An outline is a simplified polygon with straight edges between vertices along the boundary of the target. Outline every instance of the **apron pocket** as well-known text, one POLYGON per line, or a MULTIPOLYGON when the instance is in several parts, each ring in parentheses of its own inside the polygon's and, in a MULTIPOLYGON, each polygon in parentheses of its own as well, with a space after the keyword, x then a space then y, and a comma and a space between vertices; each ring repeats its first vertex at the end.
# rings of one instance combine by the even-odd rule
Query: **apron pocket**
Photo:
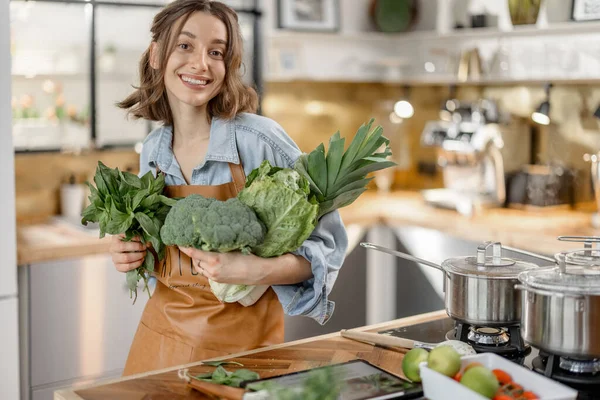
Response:
POLYGON ((189 345, 159 333, 153 330, 140 321, 135 337, 131 346, 124 372, 124 375, 128 375, 157 370, 185 364, 192 362, 193 347, 189 345))

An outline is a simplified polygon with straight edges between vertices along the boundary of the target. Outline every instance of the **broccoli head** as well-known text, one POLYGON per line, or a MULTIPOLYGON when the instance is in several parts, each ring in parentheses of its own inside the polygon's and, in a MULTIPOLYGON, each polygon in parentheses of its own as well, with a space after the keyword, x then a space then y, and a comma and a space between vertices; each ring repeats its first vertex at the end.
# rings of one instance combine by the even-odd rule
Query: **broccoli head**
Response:
POLYGON ((162 241, 167 245, 176 245, 184 247, 193 247, 208 251, 228 252, 238 250, 248 253, 249 249, 263 242, 266 230, 264 225, 258 218, 252 209, 235 198, 224 201, 204 197, 196 194, 192 194, 178 201, 170 210, 160 232, 162 241))

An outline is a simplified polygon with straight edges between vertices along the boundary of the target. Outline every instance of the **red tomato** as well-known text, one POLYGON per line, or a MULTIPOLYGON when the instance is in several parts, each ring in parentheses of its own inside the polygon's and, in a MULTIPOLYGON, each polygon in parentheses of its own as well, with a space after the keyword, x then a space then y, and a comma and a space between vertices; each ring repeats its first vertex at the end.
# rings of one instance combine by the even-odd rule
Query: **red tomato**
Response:
POLYGON ((492 400, 514 400, 514 397, 510 396, 511 395, 501 394, 496 394, 498 395, 494 396, 492 400))
POLYGON ((532 400, 537 400, 539 399, 536 394, 530 391, 524 391, 522 395, 525 399, 532 400))
POLYGON ((500 369, 494 369, 492 371, 498 380, 498 382, 502 385, 513 382, 512 381, 512 377, 506 372, 500 369))
POLYGON ((462 376, 461 372, 457 372, 454 376, 453 379, 458 382, 460 382, 460 381, 462 377, 462 376))

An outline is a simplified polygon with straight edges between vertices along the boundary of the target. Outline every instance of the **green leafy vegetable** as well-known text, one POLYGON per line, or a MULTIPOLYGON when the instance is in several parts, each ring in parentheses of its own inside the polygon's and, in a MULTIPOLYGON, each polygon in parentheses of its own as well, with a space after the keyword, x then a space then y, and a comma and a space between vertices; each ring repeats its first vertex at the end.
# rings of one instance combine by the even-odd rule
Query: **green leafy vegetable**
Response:
POLYGON ((271 398, 282 400, 337 400, 342 390, 342 384, 341 377, 336 375, 331 367, 325 367, 310 371, 308 375, 301 386, 297 388, 286 388, 273 382, 265 381, 247 384, 246 388, 250 390, 257 391, 264 390, 268 392, 271 398))
POLYGON ((243 367, 244 365, 238 362, 232 361, 203 361, 201 364, 203 365, 212 366, 231 365, 235 365, 243 367))
POLYGON ((211 373, 200 374, 191 377, 195 379, 228 386, 239 387, 242 382, 247 381, 256 380, 260 378, 259 374, 253 371, 246 369, 238 369, 232 372, 228 371, 219 364, 216 369, 211 373))
MULTIPOLYGON (((164 246, 160 238, 159 232, 171 207, 176 204, 176 200, 161 195, 165 185, 164 177, 161 173, 155 178, 150 171, 141 178, 129 172, 109 168, 99 160, 94 179, 95 187, 90 182, 86 182, 90 190, 90 204, 82 211, 82 224, 86 226, 88 222, 99 222, 100 234, 101 239, 107 234, 115 235, 125 233, 125 241, 130 241, 135 237, 139 237, 146 243, 151 243, 160 260, 164 257, 164 246)), ((141 266, 126 273, 126 281, 131 293, 134 297, 134 304, 137 297, 137 289, 138 283, 142 278, 144 282, 144 288, 150 294, 147 283, 150 272, 154 270, 155 258, 151 251, 147 250, 144 262, 141 266)))
POLYGON ((384 135, 381 125, 371 129, 374 120, 373 119, 360 127, 347 150, 344 152, 345 139, 337 132, 329 139, 329 146, 326 156, 323 143, 310 153, 301 155, 294 165, 294 169, 302 175, 310 184, 310 190, 312 195, 316 196, 319 204, 318 218, 332 211, 349 205, 363 193, 372 178, 366 178, 369 173, 397 165, 393 162, 386 159, 392 154, 389 145, 389 141, 384 135))
POLYGON ((257 170, 253 171, 247 180, 246 186, 238 195, 239 200, 253 209, 256 214, 266 227, 267 232, 263 242, 252 248, 252 253, 262 257, 272 257, 281 255, 298 249, 309 236, 315 228, 318 206, 314 200, 309 200, 309 184, 302 176, 292 169, 274 167, 267 161, 263 161, 257 170))

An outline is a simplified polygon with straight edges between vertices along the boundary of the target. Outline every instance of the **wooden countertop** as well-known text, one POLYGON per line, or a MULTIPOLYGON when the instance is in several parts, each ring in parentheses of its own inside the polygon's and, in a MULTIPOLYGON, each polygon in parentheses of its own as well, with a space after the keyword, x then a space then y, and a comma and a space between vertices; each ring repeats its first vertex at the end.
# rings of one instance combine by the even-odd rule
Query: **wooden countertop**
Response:
POLYGON ((600 236, 600 229, 593 228, 591 224, 592 212, 588 212, 564 209, 552 209, 533 211, 500 208, 486 209, 469 217, 460 214, 453 210, 441 209, 425 204, 418 192, 403 191, 384 194, 369 192, 362 195, 359 200, 347 207, 339 210, 346 225, 354 223, 369 225, 380 223, 392 226, 415 226, 434 229, 458 238, 480 242, 488 240, 500 241, 504 245, 539 253, 551 255, 561 250, 581 248, 582 243, 557 242, 557 236, 600 236))
MULTIPOLYGON (((562 250, 582 247, 578 244, 557 242, 556 237, 560 235, 577 235, 600 236, 600 229, 596 229, 591 226, 592 212, 568 210, 557 210, 527 211, 502 208, 485 210, 470 217, 463 216, 454 211, 435 208, 424 203, 419 192, 397 191, 386 195, 373 192, 365 192, 356 202, 340 211, 345 224, 375 225, 380 223, 392 226, 416 226, 438 230, 459 238, 481 242, 487 240, 499 241, 508 246, 517 247, 531 251, 550 255, 562 250)), ((71 224, 54 220, 44 224, 18 226, 18 241, 17 248, 19 265, 37 262, 89 255, 108 252, 108 239, 101 240, 94 236, 92 231, 86 231, 71 224)))
POLYGON ((110 238, 99 239, 97 230, 87 230, 83 227, 79 228, 75 224, 58 219, 53 219, 43 224, 25 225, 17 226, 17 257, 18 265, 25 265, 33 263, 86 256, 95 254, 108 253, 110 238))
MULTIPOLYGON (((341 337, 337 332, 329 334, 237 354, 230 356, 226 360, 240 362, 245 368, 258 372, 261 377, 269 377, 361 358, 366 360, 393 374, 402 375, 401 362, 405 352, 401 349, 384 348, 358 342, 341 337)), ((106 382, 102 384, 56 391, 54 396, 54 400, 95 400, 103 399, 126 400, 155 399, 204 399, 209 398, 189 388, 185 382, 178 377, 178 371, 184 368, 189 369, 189 373, 195 375, 205 372, 213 371, 214 367, 202 366, 199 362, 171 368, 135 375, 106 382)), ((361 331, 376 331, 421 323, 447 317, 446 312, 442 310, 355 329, 361 331)), ((225 366, 229 370, 234 370, 236 366, 225 366)))

